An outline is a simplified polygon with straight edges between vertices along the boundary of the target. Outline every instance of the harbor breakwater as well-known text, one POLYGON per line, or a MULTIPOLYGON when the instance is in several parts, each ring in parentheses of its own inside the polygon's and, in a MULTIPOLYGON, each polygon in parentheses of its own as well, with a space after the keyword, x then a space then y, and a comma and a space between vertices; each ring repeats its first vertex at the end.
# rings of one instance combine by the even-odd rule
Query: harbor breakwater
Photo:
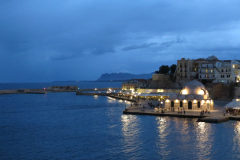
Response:
POLYGON ((49 87, 41 89, 16 89, 4 90, 0 90, 0 95, 3 94, 47 94, 47 92, 76 92, 76 95, 99 95, 108 96, 111 94, 105 92, 110 90, 114 91, 115 90, 121 90, 121 88, 98 88, 82 89, 78 89, 78 86, 52 86, 50 87, 49 87))

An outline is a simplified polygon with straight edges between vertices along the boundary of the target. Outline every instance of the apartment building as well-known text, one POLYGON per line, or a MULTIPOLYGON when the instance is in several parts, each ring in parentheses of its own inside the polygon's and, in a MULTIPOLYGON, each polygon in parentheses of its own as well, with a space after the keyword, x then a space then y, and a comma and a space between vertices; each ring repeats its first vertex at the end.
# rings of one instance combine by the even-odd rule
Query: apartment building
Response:
POLYGON ((215 83, 222 82, 220 83, 240 82, 240 61, 238 60, 220 60, 215 56, 211 56, 207 58, 206 59, 202 58, 194 60, 191 60, 183 58, 182 59, 177 61, 176 78, 178 82, 182 80, 189 81, 193 79, 197 79, 200 81, 206 81, 215 83))
POLYGON ((231 66, 232 70, 231 75, 232 81, 234 81, 238 83, 239 81, 240 83, 240 60, 234 60, 232 61, 231 62, 231 66))
POLYGON ((193 60, 182 58, 181 60, 177 60, 177 67, 175 73, 177 81, 178 80, 183 80, 188 81, 195 78, 197 71, 198 70, 194 70, 194 60, 193 60))

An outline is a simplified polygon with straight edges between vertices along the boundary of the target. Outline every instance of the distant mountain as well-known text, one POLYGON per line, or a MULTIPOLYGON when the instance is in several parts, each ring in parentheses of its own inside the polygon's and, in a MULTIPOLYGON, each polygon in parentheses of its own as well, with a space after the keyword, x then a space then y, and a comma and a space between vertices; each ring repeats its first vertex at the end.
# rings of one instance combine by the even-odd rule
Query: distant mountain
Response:
POLYGON ((97 81, 121 81, 133 79, 148 79, 152 78, 152 74, 153 74, 155 73, 146 74, 142 74, 136 75, 138 74, 122 73, 104 73, 106 74, 102 74, 101 77, 96 80, 97 81))

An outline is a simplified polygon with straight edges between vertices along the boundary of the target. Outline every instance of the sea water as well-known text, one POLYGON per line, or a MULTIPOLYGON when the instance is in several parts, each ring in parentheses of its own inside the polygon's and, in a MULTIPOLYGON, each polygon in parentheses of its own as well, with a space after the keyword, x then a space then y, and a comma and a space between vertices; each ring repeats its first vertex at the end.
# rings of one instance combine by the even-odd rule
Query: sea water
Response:
POLYGON ((196 119, 165 117, 136 115, 125 115, 121 112, 132 103, 118 100, 103 96, 80 96, 72 92, 70 93, 27 94, 20 94, 0 95, 0 159, 102 159, 240 159, 240 122, 236 121, 230 121, 218 124, 213 124, 201 122, 196 122, 196 119))

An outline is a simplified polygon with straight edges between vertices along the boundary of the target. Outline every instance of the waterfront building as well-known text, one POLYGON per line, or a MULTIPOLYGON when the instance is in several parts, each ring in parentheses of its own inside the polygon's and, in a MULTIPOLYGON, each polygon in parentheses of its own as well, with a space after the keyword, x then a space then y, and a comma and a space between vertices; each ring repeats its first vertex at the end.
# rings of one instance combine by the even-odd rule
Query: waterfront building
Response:
POLYGON ((122 90, 132 90, 130 91, 135 92, 137 88, 139 88, 146 87, 147 83, 147 80, 143 79, 134 79, 130 80, 126 82, 122 83, 122 90))
POLYGON ((194 79, 198 80, 202 82, 205 81, 205 82, 222 83, 227 83, 236 82, 236 83, 240 82, 240 61, 238 60, 220 60, 215 56, 211 56, 207 58, 191 59, 193 60, 182 58, 183 59, 177 61, 177 68, 175 74, 177 83, 178 82, 187 82, 194 79))
POLYGON ((234 60, 232 61, 231 62, 231 69, 232 67, 231 78, 233 79, 230 79, 234 82, 238 82, 236 83, 240 82, 240 61, 238 60, 234 60))
POLYGON ((194 60, 193 60, 182 58, 181 60, 177 60, 177 65, 175 73, 176 79, 176 80, 180 81, 184 80, 182 81, 188 81, 195 78, 196 74, 197 74, 197 70, 194 66, 194 60))
POLYGON ((213 83, 217 83, 219 82, 224 83, 228 83, 232 82, 231 75, 232 70, 231 69, 231 60, 222 60, 224 61, 220 61, 216 62, 216 65, 214 69, 215 79, 214 77, 213 83))
POLYGON ((170 97, 169 98, 165 100, 165 108, 168 109, 173 108, 171 109, 178 110, 200 110, 198 111, 205 110, 213 110, 214 103, 212 99, 210 99, 209 94, 204 85, 200 82, 196 80, 194 80, 189 82, 185 85, 185 86, 180 92, 179 94, 170 95, 170 97))

